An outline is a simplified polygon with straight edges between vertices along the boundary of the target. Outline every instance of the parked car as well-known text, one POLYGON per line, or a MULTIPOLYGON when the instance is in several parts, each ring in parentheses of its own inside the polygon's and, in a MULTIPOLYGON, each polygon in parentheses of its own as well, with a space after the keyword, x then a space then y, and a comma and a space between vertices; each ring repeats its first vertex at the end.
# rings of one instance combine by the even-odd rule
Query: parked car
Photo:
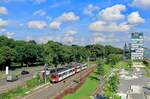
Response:
POLYGON ((12 82, 18 80, 19 79, 18 76, 14 75, 8 75, 6 79, 8 82, 12 82))
POLYGON ((25 70, 21 72, 21 75, 24 75, 29 74, 29 71, 25 71, 25 70))

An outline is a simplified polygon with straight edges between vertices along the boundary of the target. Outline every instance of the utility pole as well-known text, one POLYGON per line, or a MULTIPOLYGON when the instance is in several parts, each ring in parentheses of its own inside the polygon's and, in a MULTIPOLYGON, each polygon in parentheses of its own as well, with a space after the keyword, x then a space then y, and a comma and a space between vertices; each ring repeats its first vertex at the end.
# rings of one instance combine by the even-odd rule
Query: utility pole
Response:
POLYGON ((45 71, 44 75, 45 77, 44 76, 45 80, 45 84, 46 82, 47 77, 46 74, 47 64, 45 64, 44 67, 45 67, 45 71))
POLYGON ((88 58, 88 68, 89 66, 89 56, 88 58))

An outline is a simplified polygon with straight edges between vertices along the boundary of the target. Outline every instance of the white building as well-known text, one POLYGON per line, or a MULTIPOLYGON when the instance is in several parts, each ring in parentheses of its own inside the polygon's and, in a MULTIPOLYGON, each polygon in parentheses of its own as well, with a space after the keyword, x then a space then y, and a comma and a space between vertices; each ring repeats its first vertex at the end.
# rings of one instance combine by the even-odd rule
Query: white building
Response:
POLYGON ((131 36, 131 50, 130 48, 131 52, 131 59, 134 60, 143 60, 144 52, 144 40, 143 33, 134 32, 136 33, 132 33, 131 36))

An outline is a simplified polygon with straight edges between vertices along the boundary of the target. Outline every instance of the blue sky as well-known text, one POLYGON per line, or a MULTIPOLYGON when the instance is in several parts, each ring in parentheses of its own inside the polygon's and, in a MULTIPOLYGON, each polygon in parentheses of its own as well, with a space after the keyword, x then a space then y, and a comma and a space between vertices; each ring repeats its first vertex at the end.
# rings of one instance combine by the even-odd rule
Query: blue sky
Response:
POLYGON ((52 40, 64 43, 65 44, 78 44, 83 45, 96 43, 103 44, 110 44, 118 47, 122 47, 125 42, 129 42, 130 38, 130 32, 144 32, 145 38, 145 46, 149 48, 150 39, 150 35, 149 31, 150 27, 150 13, 148 13, 150 9, 150 1, 146 0, 0 0, 0 35, 5 35, 10 38, 25 40, 35 40, 39 43, 45 43, 49 40, 52 40))

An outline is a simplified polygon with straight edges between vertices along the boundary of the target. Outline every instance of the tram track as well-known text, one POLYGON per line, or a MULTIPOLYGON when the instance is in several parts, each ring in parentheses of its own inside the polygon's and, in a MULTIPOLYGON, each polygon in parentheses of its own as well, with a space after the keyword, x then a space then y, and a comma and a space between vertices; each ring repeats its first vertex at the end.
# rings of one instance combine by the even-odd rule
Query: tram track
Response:
POLYGON ((49 84, 45 86, 30 93, 23 97, 22 99, 53 99, 58 93, 62 91, 67 87, 71 85, 77 84, 76 80, 77 81, 79 81, 81 77, 85 77, 84 76, 87 72, 93 68, 95 68, 96 65, 93 65, 89 67, 85 70, 78 73, 74 75, 69 77, 62 81, 54 84, 49 84))

